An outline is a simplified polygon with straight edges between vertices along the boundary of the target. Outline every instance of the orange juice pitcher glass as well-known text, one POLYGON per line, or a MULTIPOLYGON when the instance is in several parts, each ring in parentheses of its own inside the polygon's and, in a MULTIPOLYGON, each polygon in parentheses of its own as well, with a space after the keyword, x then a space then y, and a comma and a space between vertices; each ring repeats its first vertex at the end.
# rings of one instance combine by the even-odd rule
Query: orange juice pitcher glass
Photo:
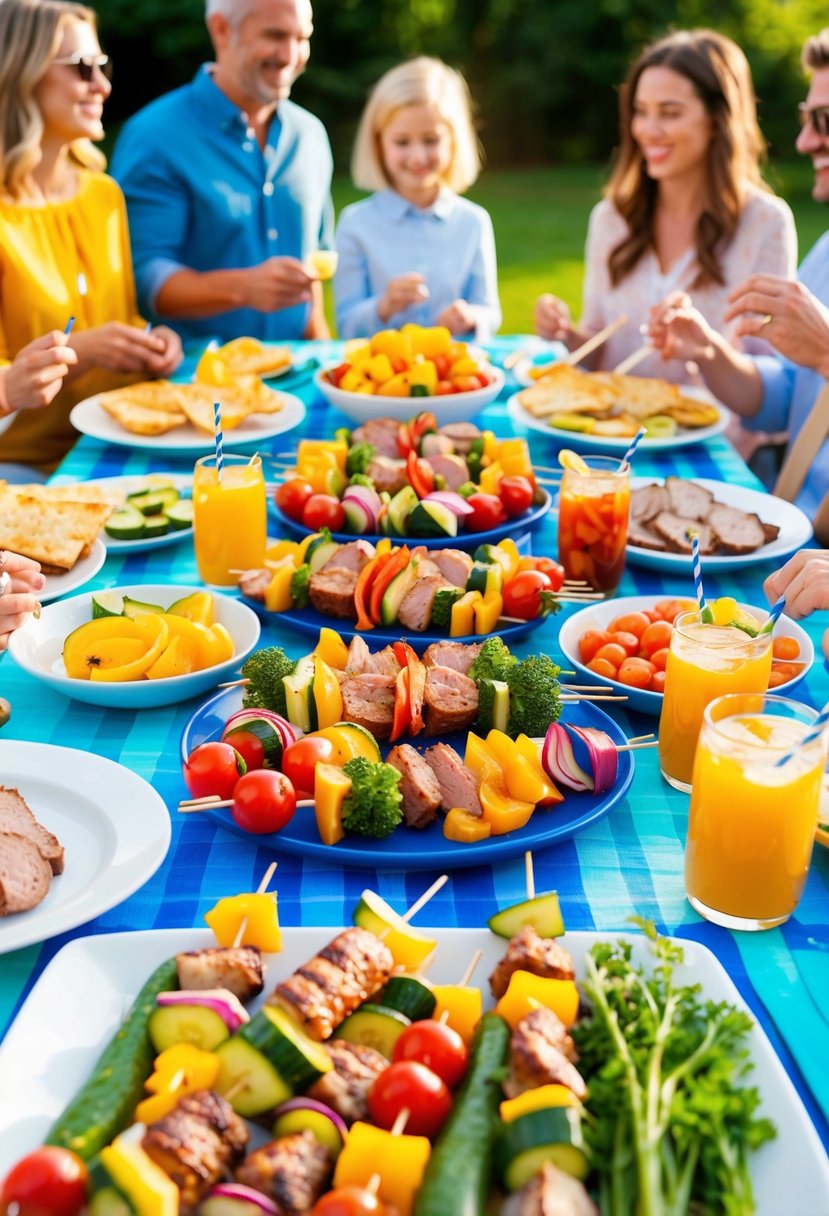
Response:
POLYGON ((589 473, 580 472, 568 466, 564 469, 559 500, 558 545, 559 560, 564 567, 567 578, 584 581, 595 590, 610 593, 616 591, 625 567, 630 496, 629 467, 620 460, 608 457, 585 457, 589 473))
POLYGON ((717 698, 706 708, 694 763, 685 863, 686 890, 690 903, 706 919, 731 929, 757 930, 777 926, 788 919, 799 902, 807 876, 818 819, 823 776, 827 755, 827 731, 806 746, 797 746, 809 732, 818 711, 785 698, 764 694, 734 694, 717 698), (793 751, 793 757, 781 765, 780 758, 793 751))
POLYGON ((222 473, 218 476, 215 453, 201 458, 195 464, 193 487, 194 521, 194 547, 200 577, 206 584, 219 587, 236 586, 239 576, 230 572, 262 566, 267 542, 267 519, 265 486, 261 457, 224 454, 222 473))

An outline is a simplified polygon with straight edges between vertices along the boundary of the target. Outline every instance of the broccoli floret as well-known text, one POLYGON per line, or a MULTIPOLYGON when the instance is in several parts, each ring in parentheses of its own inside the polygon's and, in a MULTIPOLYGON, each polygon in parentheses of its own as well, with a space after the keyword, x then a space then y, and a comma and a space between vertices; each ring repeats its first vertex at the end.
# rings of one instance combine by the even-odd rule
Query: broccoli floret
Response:
POLYGON ((334 433, 334 437, 335 441, 344 441, 348 447, 351 443, 351 431, 347 428, 337 428, 334 433))
POLYGON ((243 707, 250 708, 267 709, 286 716, 286 705, 283 678, 294 670, 295 662, 288 657, 282 648, 274 646, 256 651, 246 660, 241 669, 242 676, 251 681, 245 688, 243 699, 243 707))
POLYGON ((547 655, 531 655, 507 669, 504 679, 508 686, 510 697, 510 708, 507 732, 513 739, 522 733, 534 738, 544 736, 551 722, 556 721, 561 713, 560 687, 558 679, 560 669, 547 655))
POLYGON ((505 680, 507 671, 516 665, 517 659, 513 656, 504 642, 499 636, 489 637, 482 645, 480 652, 469 668, 468 676, 477 682, 484 680, 505 680))
POLYGON ((389 764, 370 761, 362 756, 347 761, 342 770, 352 781, 351 791, 342 804, 342 822, 347 831, 380 839, 387 837, 397 828, 403 817, 401 806, 402 796, 399 787, 401 774, 389 764))
POLYGON ((374 445, 366 442, 360 442, 352 446, 348 451, 346 458, 346 473, 350 478, 355 474, 364 474, 375 455, 376 450, 374 445))
POLYGON ((470 480, 460 485, 456 491, 462 498, 466 499, 479 492, 479 487, 475 482, 470 480))
POLYGON ((289 588, 291 597, 296 607, 303 608, 307 606, 309 602, 308 586, 311 575, 309 563, 305 563, 296 570, 291 579, 289 588))
POLYGON ((351 486, 361 485, 370 488, 374 488, 374 481, 369 477, 363 473, 356 473, 350 477, 349 482, 351 486))

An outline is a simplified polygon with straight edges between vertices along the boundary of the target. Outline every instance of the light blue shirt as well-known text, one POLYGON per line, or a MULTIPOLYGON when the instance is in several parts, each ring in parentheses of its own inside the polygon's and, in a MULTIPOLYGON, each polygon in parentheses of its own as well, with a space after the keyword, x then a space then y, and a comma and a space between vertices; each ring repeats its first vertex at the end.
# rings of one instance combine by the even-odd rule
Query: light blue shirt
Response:
POLYGON ((344 209, 339 219, 336 240, 339 262, 334 284, 337 329, 341 338, 366 337, 387 326, 398 327, 406 323, 434 325, 441 312, 459 298, 475 307, 478 339, 485 340, 499 328, 502 316, 498 297, 495 244, 491 219, 484 209, 444 188, 432 208, 419 209, 392 190, 381 191, 344 209), (430 297, 382 322, 376 310, 390 280, 408 273, 423 274, 430 297))
MULTIPOLYGON (((764 395, 760 410, 755 416, 741 420, 747 428, 771 432, 788 430, 790 444, 800 431, 826 381, 815 371, 792 362, 780 356, 760 356, 755 361, 763 382, 764 395)), ((817 509, 829 490, 829 438, 815 455, 795 502, 812 521, 817 509)), ((825 305, 829 306, 829 231, 819 239, 802 263, 798 271, 798 279, 825 305)))
MULTIPOLYGON (((333 224, 330 190, 333 162, 327 134, 318 119, 290 101, 280 102, 264 151, 247 127, 246 117, 213 82, 208 65, 203 65, 192 82, 150 103, 125 124, 113 155, 112 170, 126 197, 138 295, 142 315, 161 321, 155 305, 159 289, 174 273, 186 268, 201 272, 252 267, 274 256, 305 257, 316 248, 330 246, 333 224)), ((246 307, 199 319, 167 319, 186 341, 229 340, 242 334, 269 341, 303 337, 308 322, 311 305, 302 304, 267 314, 246 307)))

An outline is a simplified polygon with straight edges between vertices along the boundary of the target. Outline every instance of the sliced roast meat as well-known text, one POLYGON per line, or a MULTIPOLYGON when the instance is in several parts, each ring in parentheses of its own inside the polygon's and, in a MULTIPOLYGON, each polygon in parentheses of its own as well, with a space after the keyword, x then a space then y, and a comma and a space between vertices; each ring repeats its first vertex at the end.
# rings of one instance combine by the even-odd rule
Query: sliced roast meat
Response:
POLYGON ((12 832, 28 838, 33 842, 43 857, 49 864, 53 875, 62 874, 64 867, 64 850, 58 839, 39 822, 20 793, 17 789, 0 786, 0 832, 12 832))
POLYGON ((764 531, 765 543, 768 544, 776 540, 780 532, 780 526, 769 524, 761 520, 761 525, 764 531))
POLYGON ((734 507, 716 503, 710 510, 707 521, 718 537, 720 549, 729 554, 746 554, 754 552, 766 543, 766 536, 762 522, 756 514, 749 514, 734 507))
POLYGON ((424 703, 424 718, 426 734, 435 735, 464 730, 473 725, 478 716, 479 694, 477 685, 469 676, 451 667, 434 666, 427 669, 424 703))
POLYGON ((418 577, 404 597, 398 610, 398 619, 403 628, 417 632, 422 632, 428 628, 431 618, 435 595, 438 590, 447 586, 446 580, 439 574, 428 574, 424 577, 418 577))
POLYGON ((482 817, 483 811, 477 791, 475 778, 471 771, 465 767, 459 755, 448 744, 438 743, 426 750, 424 756, 439 782, 442 808, 446 811, 457 808, 465 810, 477 817, 482 817))
POLYGON ((210 1091, 200 1090, 184 1096, 169 1114, 149 1126, 141 1142, 144 1151, 173 1181, 181 1193, 181 1206, 184 1211, 193 1209, 213 1185, 223 1179, 240 1162, 249 1139, 248 1127, 224 1098, 210 1091))
POLYGON ((0 917, 26 911, 40 903, 48 894, 52 877, 52 868, 31 839, 16 832, 5 831, 0 833, 0 917))
POLYGON ((354 595, 358 577, 354 570, 326 565, 324 568, 311 576, 308 584, 309 600, 314 609, 324 615, 349 620, 355 620, 357 615, 354 600, 354 595))
POLYGON ((533 926, 528 925, 512 938, 505 954, 496 966, 490 978, 490 987, 494 997, 498 1000, 507 989, 512 974, 517 970, 527 971, 540 977, 560 979, 575 979, 575 970, 573 960, 568 951, 549 938, 541 938, 533 926))
POLYGON ((473 563, 470 555, 460 550, 448 548, 430 552, 430 557, 446 580, 454 586, 465 589, 473 563))
POLYGON ((439 435, 447 437, 451 440, 455 452, 465 456, 470 450, 474 442, 481 438, 482 432, 473 422, 455 422, 439 427, 439 435))
POLYGON ((325 1044, 334 1066, 331 1071, 322 1075, 306 1093, 307 1097, 323 1102, 332 1108, 350 1125, 359 1120, 365 1120, 369 1117, 368 1095, 378 1075, 388 1068, 388 1060, 373 1048, 334 1038, 325 1044))
POLYGON ((499 1216, 599 1216, 599 1210, 593 1202, 583 1184, 550 1162, 545 1162, 540 1173, 535 1176, 520 1190, 509 1196, 501 1206, 499 1216))
POLYGON ((630 498, 630 522, 639 521, 647 521, 662 511, 671 509, 670 498, 667 490, 663 485, 652 484, 631 490, 630 498))
POLYGON ((450 438, 442 434, 429 432, 424 435, 420 442, 420 456, 427 458, 437 455, 454 453, 455 449, 454 444, 450 438))
POLYGON ((628 527, 628 544, 636 547, 664 552, 668 548, 665 539, 653 532, 648 523, 644 523, 640 520, 636 521, 631 520, 628 527))
POLYGON ((482 644, 467 644, 456 642, 446 641, 433 643, 428 646, 423 655, 423 661, 426 667, 443 667, 450 668, 467 675, 472 664, 480 652, 482 644))
POLYGON ((394 677, 377 673, 368 672, 349 678, 340 684, 343 701, 343 719, 361 726, 381 741, 388 739, 392 728, 395 696, 394 677))
POLYGON ((299 1216, 310 1211, 327 1187, 334 1165, 331 1152, 308 1129, 279 1138, 250 1153, 234 1174, 236 1181, 257 1190, 272 1200, 276 1208, 276 1216, 299 1216))
POLYGON ((366 474, 373 482, 377 493, 385 492, 394 495, 408 484, 408 478, 406 472, 406 462, 401 459, 383 455, 378 455, 367 465, 366 474))
POLYGON ((362 635, 355 634, 350 643, 348 648, 345 671, 347 676, 361 674, 369 670, 372 655, 362 635))
POLYGON ((388 418, 371 419, 352 432, 352 444, 365 442, 373 445, 376 450, 375 454, 390 457, 398 457, 400 453, 397 440, 400 424, 394 419, 388 418))
POLYGON ((389 676, 395 678, 400 670, 400 665, 390 644, 371 656, 368 670, 376 674, 389 676))
POLYGON ((266 591, 273 578, 274 570, 265 568, 249 569, 239 576, 238 586, 242 594, 259 601, 264 601, 266 591))
POLYGON ((468 465, 464 457, 454 454, 442 454, 429 457, 428 462, 436 476, 443 477, 446 490, 455 491, 470 480, 468 465))
POLYGON ((412 745, 402 744, 392 749, 387 756, 387 762, 401 773, 400 789, 402 797, 402 808, 407 827, 422 828, 435 820, 442 800, 440 785, 434 772, 422 755, 412 745))
POLYGON ((669 476, 665 480, 665 488, 668 493, 670 503, 669 510, 675 514, 684 517, 703 521, 708 519, 709 512, 715 500, 713 493, 704 487, 695 482, 669 476))
POLYGON ((662 512, 649 522, 651 529, 665 540, 669 549, 674 552, 691 553, 692 547, 688 532, 695 531, 699 534, 700 554, 713 554, 717 549, 717 536, 710 526, 691 517, 684 517, 668 512, 662 512))
POLYGON ((548 1084, 564 1084, 582 1101, 586 1096, 586 1086, 578 1070, 562 1051, 562 1031, 565 1039, 569 1037, 559 1018, 549 1009, 537 1008, 519 1022, 511 1037, 509 1059, 509 1075, 504 1084, 504 1091, 508 1097, 515 1097, 529 1089, 548 1084))
POLYGON ((374 546, 362 539, 340 545, 321 569, 326 570, 335 568, 348 570, 357 575, 371 558, 375 556, 374 546))
POLYGON ((179 987, 186 990, 227 989, 245 1004, 261 992, 264 986, 264 966, 260 950, 252 946, 216 947, 178 953, 176 959, 179 987))

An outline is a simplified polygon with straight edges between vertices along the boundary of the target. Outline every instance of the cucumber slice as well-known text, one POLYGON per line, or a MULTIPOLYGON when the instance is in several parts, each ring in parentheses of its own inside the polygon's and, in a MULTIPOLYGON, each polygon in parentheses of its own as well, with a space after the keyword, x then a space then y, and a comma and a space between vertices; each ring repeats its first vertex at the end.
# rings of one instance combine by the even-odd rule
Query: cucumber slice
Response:
POLYGON ((421 501, 411 512, 407 520, 408 534, 414 537, 422 537, 453 538, 457 535, 458 527, 458 520, 454 513, 440 502, 428 501, 421 501))
POLYGON ((94 593, 91 600, 92 608, 92 620, 97 619, 124 615, 124 597, 118 592, 108 591, 94 593))
POLYGON ((166 485, 164 486, 152 487, 151 493, 161 498, 163 505, 162 512, 166 513, 167 508, 177 503, 181 497, 180 493, 173 485, 166 485))
POLYGON ((438 1003, 433 992, 425 983, 413 976, 394 976, 389 979, 379 998, 380 1003, 383 1007, 398 1011, 413 1021, 417 1021, 431 1018, 438 1003))
MULTIPOLYGON (((252 1117, 269 1111, 292 1096, 292 1091, 274 1067, 258 1048, 242 1036, 244 1031, 239 1031, 217 1047, 216 1054, 220 1061, 220 1069, 215 1088, 220 1095, 232 1090, 232 1096, 228 1099, 236 1112, 244 1117, 252 1117)), ((247 1033, 253 1025, 252 1021, 243 1030, 247 1033)))
POLYGON ((171 530, 184 530, 193 527, 193 501, 189 499, 180 499, 166 508, 166 514, 171 530))
POLYGON ((531 925, 541 937, 550 938, 562 936, 565 930, 557 892, 548 892, 499 911, 489 919, 488 926, 492 932, 501 937, 510 939, 520 933, 525 926, 531 925))
POLYGON ((417 495, 412 486, 406 485, 394 495, 390 502, 387 515, 390 534, 400 536, 408 535, 408 518, 410 514, 419 503, 417 495))
POLYGON ((233 734, 239 732, 249 732, 259 738, 263 745, 265 759, 273 766, 278 767, 280 763, 283 749, 283 740, 281 735, 274 725, 268 720, 251 716, 225 732, 221 740, 233 744, 233 734))
POLYGON ((306 734, 317 728, 317 713, 313 690, 315 667, 313 655, 306 655, 297 661, 294 671, 288 676, 283 677, 283 687, 285 691, 287 715, 289 721, 300 728, 306 734))
POLYGON ((123 599, 123 614, 131 619, 142 613, 151 613, 160 614, 166 611, 162 606, 136 600, 126 596, 123 599))
POLYGON ((110 1185, 96 1191, 89 1201, 88 1208, 89 1216, 134 1216, 134 1210, 128 1201, 115 1186, 110 1185))
POLYGON ((510 1192, 519 1190, 540 1172, 546 1162, 551 1162, 574 1178, 584 1180, 588 1173, 588 1159, 583 1146, 580 1112, 571 1108, 549 1108, 529 1113, 504 1126, 495 1142, 493 1158, 496 1172, 510 1192))
POLYGON ((336 1037, 352 1043, 373 1048, 391 1061, 395 1044, 402 1033, 411 1023, 411 1019, 394 1009, 370 1003, 366 1003, 353 1013, 337 1028, 336 1037))
POLYGON ((151 515, 145 517, 144 538, 150 538, 165 535, 169 532, 170 528, 169 520, 166 514, 160 513, 151 515))
POLYGON ((305 559, 310 568, 312 575, 322 568, 335 553, 340 546, 336 542, 330 541, 313 542, 308 547, 305 554, 305 559))
POLYGON ((491 728, 499 730, 506 734, 510 711, 509 685, 502 681, 492 681, 493 687, 493 697, 491 711, 491 728))
POLYGON ((128 496, 127 504, 146 516, 158 514, 163 512, 165 504, 164 498, 160 492, 154 490, 149 492, 145 490, 128 496))
POLYGON ((396 620, 400 606, 406 594, 415 582, 417 567, 416 562, 410 562, 407 566, 393 578, 383 596, 380 609, 381 623, 387 626, 392 625, 396 620))
POLYGON ((214 1010, 202 1005, 161 1005, 153 1012, 148 1021, 148 1033, 155 1049, 159 1053, 179 1043, 187 1043, 206 1051, 212 1051, 230 1037, 230 1031, 221 1016, 214 1010))
POLYGON ((248 1026, 259 1019, 264 1019, 254 1032, 260 1036, 257 1046, 277 1070, 286 1083, 296 1090, 304 1090, 333 1068, 331 1059, 324 1046, 310 1038, 296 1021, 283 1009, 277 1006, 265 1005, 248 1026))
POLYGON ((451 624, 451 608, 463 593, 459 588, 441 588, 436 592, 433 602, 431 619, 430 624, 432 628, 441 629, 448 631, 451 624))
POLYGON ((132 540, 142 538, 145 534, 145 516, 138 510, 128 504, 112 512, 104 527, 105 532, 114 539, 121 540, 132 540))
POLYGON ((487 563, 474 561, 467 580, 466 590, 478 590, 485 598, 488 594, 501 593, 503 585, 503 567, 497 563, 487 563))
POLYGON ((272 1134, 275 1139, 295 1132, 309 1130, 321 1144, 330 1151, 333 1161, 337 1159, 344 1146, 343 1136, 331 1118, 317 1110, 309 1108, 298 1108, 278 1115, 274 1123, 272 1134))

